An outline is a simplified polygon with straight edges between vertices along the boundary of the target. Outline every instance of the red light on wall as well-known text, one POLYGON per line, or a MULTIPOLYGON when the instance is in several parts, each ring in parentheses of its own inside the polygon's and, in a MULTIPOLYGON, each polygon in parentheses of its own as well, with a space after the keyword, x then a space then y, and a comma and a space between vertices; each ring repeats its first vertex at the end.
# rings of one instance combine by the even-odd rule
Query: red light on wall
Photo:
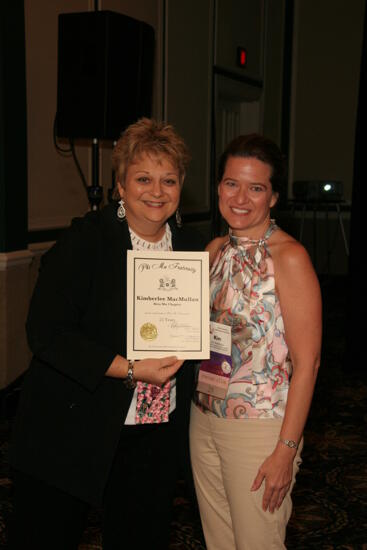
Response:
POLYGON ((246 49, 242 47, 238 47, 237 50, 237 65, 242 68, 243 68, 246 66, 247 58, 247 53, 246 49))

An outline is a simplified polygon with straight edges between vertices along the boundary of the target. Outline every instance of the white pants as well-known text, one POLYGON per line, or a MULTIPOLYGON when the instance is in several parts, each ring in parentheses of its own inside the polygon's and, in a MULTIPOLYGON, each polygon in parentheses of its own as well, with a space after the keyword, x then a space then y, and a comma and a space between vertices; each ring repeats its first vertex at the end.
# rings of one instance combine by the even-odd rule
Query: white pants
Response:
POLYGON ((207 550, 275 550, 286 549, 284 544, 286 527, 292 511, 291 491, 301 462, 299 447, 294 463, 292 484, 280 508, 272 513, 262 510, 262 499, 265 486, 264 482, 258 491, 251 492, 250 488, 262 463, 273 451, 277 443, 283 419, 225 419, 201 412, 196 406, 192 404, 190 430, 191 457, 194 479, 207 550))

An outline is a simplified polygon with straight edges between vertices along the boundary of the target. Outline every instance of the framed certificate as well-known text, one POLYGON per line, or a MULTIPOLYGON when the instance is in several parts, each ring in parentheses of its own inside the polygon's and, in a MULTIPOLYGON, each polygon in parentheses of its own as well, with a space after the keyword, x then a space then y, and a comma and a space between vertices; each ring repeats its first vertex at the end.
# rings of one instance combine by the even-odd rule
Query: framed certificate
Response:
POLYGON ((175 355, 180 359, 207 359, 210 355, 209 306, 209 252, 129 251, 127 257, 127 359, 139 359, 175 355))

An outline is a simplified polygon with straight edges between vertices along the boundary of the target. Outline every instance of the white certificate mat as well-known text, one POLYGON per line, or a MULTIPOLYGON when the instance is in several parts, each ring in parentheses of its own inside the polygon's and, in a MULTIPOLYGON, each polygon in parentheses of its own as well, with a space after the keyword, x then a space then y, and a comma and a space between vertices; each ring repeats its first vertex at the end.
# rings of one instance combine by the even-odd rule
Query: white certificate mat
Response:
POLYGON ((207 359, 210 355, 209 307, 209 252, 197 252, 141 251, 127 250, 127 359, 137 359, 175 355, 180 359, 207 359))

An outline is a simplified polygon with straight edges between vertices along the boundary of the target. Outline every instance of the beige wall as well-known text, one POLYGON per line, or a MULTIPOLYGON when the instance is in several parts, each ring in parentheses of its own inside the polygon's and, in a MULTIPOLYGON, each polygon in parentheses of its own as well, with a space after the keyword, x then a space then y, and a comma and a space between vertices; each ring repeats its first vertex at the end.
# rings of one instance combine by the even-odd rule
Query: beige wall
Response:
POLYGON ((164 117, 177 128, 189 146, 192 157, 183 190, 183 211, 198 212, 208 211, 210 207, 209 183, 210 179, 210 143, 211 121, 211 87, 213 56, 213 0, 187 0, 183 2, 176 0, 168 0, 167 5, 166 28, 166 44, 165 59, 167 69, 165 87, 165 110, 164 117))
MULTIPOLYGON (((140 0, 136 1, 126 0, 100 0, 100 9, 119 12, 147 23, 153 27, 155 31, 155 54, 154 73, 153 96, 152 115, 158 119, 162 119, 162 58, 164 54, 162 50, 162 26, 163 22, 162 17, 162 0, 140 0)), ((100 183, 106 189, 111 187, 112 178, 111 163, 111 159, 112 143, 107 143, 101 150, 100 183)))
MULTIPOLYGON (((238 2, 219 1, 218 6, 217 45, 213 50, 214 4, 213 0, 202 0, 199 4, 194 0, 166 0, 166 20, 163 21, 163 0, 99 0, 100 8, 121 12, 149 23, 156 31, 155 73, 153 116, 168 118, 184 136, 192 152, 193 159, 188 173, 183 195, 183 210, 193 212, 208 211, 210 204, 209 182, 210 178, 210 155, 212 68, 214 53, 218 65, 242 73, 235 66, 236 46, 241 44, 248 48, 249 58, 246 74, 253 77, 262 77, 264 72, 263 55, 264 37, 263 32, 266 24, 271 32, 271 42, 265 61, 265 76, 268 80, 269 92, 263 96, 264 126, 271 136, 279 135, 280 113, 280 80, 282 42, 275 28, 282 19, 282 9, 278 11, 273 0, 269 0, 271 15, 268 22, 264 17, 264 3, 251 0, 241 3, 238 15, 238 2), (161 36, 164 30, 166 34, 166 48, 163 52, 161 36), (167 70, 165 83, 162 72, 165 62, 167 70), (165 106, 161 101, 165 95, 165 106)), ((52 2, 45 0, 25 0, 28 122, 28 145, 29 229, 45 229, 67 226, 72 217, 85 214, 89 206, 83 186, 72 158, 58 153, 54 148, 52 136, 57 96, 57 23, 59 13, 92 10, 92 0, 56 0, 52 2)), ((103 143, 100 152, 100 182, 106 191, 111 185, 112 175, 110 158, 112 143, 103 143)), ((76 151, 87 180, 91 183, 91 150, 89 142, 80 142, 76 151)))
MULTIPOLYGON (((26 52, 28 143, 29 229, 46 229, 67 226, 73 216, 83 215, 90 207, 83 186, 71 156, 60 155, 53 146, 53 124, 56 111, 57 91, 57 36, 58 14, 63 13, 93 10, 92 0, 25 0, 26 52)), ((134 2, 127 0, 102 0, 99 8, 121 12, 144 21, 152 25, 156 32, 156 63, 154 93, 154 114, 159 117, 161 92, 160 33, 159 25, 161 4, 160 0, 141 0, 134 2)), ((101 149, 100 182, 106 189, 111 185, 111 165, 110 160, 111 144, 105 144, 107 148, 101 149)), ((76 153, 88 182, 91 183, 91 152, 90 143, 85 142, 76 147, 76 153)))
POLYGON ((12 382, 24 371, 28 364, 30 355, 27 345, 24 327, 27 313, 30 293, 30 277, 33 255, 28 251, 20 251, 22 252, 0 253, 0 390, 12 382))
POLYGON ((264 41, 265 19, 264 15, 265 7, 265 0, 217 0, 216 55, 215 64, 230 70, 238 74, 261 79, 263 76, 263 58, 264 54, 263 47, 264 41), (236 54, 238 46, 245 48, 247 51, 247 63, 244 69, 237 67, 236 54))
POLYGON ((52 242, 33 244, 26 250, 7 253, 0 253, 0 390, 12 383, 15 379, 23 373, 28 366, 31 357, 26 338, 25 325, 29 303, 37 279, 41 256, 52 246, 52 242))
MULTIPOLYGON (((55 149, 53 143, 53 125, 56 112, 57 90, 57 35, 58 13, 88 10, 89 4, 88 0, 75 0, 71 3, 64 0, 55 0, 51 2, 44 0, 25 0, 26 52, 28 154, 28 181, 29 229, 43 229, 66 226, 72 217, 83 214, 88 209, 88 202, 82 185, 71 157, 62 156, 55 149)), ((90 180, 89 161, 89 147, 77 147, 77 154, 86 177, 90 180)))
POLYGON ((266 6, 266 21, 264 67, 264 86, 262 102, 263 112, 263 126, 262 130, 265 135, 273 140, 281 146, 282 117, 283 72, 284 23, 285 9, 285 0, 268 0, 266 6))
POLYGON ((294 59, 293 73, 291 139, 291 179, 297 180, 308 179, 334 179, 343 181, 346 199, 351 200, 356 114, 357 110, 360 61, 365 3, 363 0, 295 0, 294 59))

